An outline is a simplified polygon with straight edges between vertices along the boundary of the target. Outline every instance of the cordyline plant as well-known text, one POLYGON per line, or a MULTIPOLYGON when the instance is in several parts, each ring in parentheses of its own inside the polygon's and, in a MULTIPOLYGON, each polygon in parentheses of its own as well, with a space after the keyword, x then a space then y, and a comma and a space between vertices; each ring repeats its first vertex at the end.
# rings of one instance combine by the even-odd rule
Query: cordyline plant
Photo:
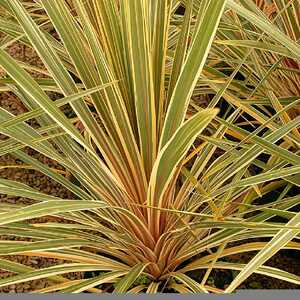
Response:
POLYGON ((32 168, 46 175, 72 192, 75 197, 67 200, 45 194, 18 182, 0 179, 0 193, 32 199, 29 205, 0 203, 0 235, 30 238, 27 242, 0 240, 0 255, 21 255, 63 259, 66 263, 41 269, 36 269, 0 258, 0 267, 15 274, 0 280, 0 287, 46 277, 52 285, 36 292, 50 292, 77 293, 85 291, 100 293, 104 291, 119 293, 158 292, 170 291, 183 293, 232 292, 254 272, 298 284, 300 277, 263 264, 281 249, 299 249, 300 215, 292 209, 300 202, 299 196, 291 193, 300 183, 299 132, 300 117, 289 119, 289 112, 299 104, 299 98, 281 98, 268 82, 268 75, 256 59, 260 44, 250 44, 247 38, 268 40, 262 50, 271 57, 274 52, 283 59, 300 60, 300 46, 281 28, 245 1, 197 0, 132 0, 128 1, 110 0, 0 0, 1 11, 0 30, 4 35, 1 41, 0 64, 6 75, 0 80, 1 90, 13 92, 27 108, 27 112, 15 116, 0 108, 0 132, 8 138, 1 141, 0 155, 11 154, 32 168), (43 70, 13 59, 5 50, 16 40, 35 50, 45 65, 43 70), (217 289, 209 280, 214 269, 236 270, 237 275, 225 290, 217 289), (57 172, 24 152, 26 146, 59 163, 66 173, 57 172), (71 281, 63 276, 68 272, 98 271, 94 277, 71 281), (253 255, 248 263, 230 262, 230 255, 251 251, 253 255), (29 221, 44 216, 54 216, 58 222, 33 223, 29 221), (62 108, 67 104, 72 108, 73 116, 68 116, 62 108), (45 78, 33 78, 31 70, 42 73, 45 78), (60 93, 61 99, 51 99, 49 92, 60 93), (197 278, 191 276, 195 270, 203 270, 197 278), (31 127, 28 120, 35 120, 39 126, 31 127), (233 43, 232 35, 239 35, 239 40, 233 43), (177 12, 180 6, 184 8, 184 13, 177 12))
MULTIPOLYGON (((293 48, 285 47, 283 38, 278 36, 279 44, 271 35, 265 34, 265 31, 257 28, 257 24, 253 23, 243 24, 243 17, 233 12, 227 16, 226 22, 230 23, 232 28, 219 35, 217 42, 219 46, 219 52, 224 44, 227 48, 226 55, 228 65, 236 68, 236 61, 243 59, 244 56, 248 55, 241 71, 247 79, 249 83, 256 87, 256 91, 261 90, 260 92, 267 97, 265 87, 267 84, 277 97, 286 98, 284 103, 290 103, 299 97, 300 93, 300 73, 299 54, 293 48), (243 25, 244 31, 237 30, 243 25)), ((265 0, 255 0, 253 1, 242 1, 249 10, 252 13, 264 16, 279 29, 291 40, 298 44, 300 37, 300 1, 278 0, 267 1, 265 0)), ((294 117, 299 114, 299 108, 295 107, 289 111, 289 116, 294 117)), ((272 106, 277 107, 272 100, 272 106)), ((251 90, 252 96, 255 94, 251 90)))

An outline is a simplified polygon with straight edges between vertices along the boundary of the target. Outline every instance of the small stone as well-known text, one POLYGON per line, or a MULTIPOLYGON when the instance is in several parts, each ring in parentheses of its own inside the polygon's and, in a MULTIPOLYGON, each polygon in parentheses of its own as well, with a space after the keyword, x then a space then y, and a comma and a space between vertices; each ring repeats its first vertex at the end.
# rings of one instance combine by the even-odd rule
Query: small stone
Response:
POLYGON ((31 259, 31 264, 38 264, 38 261, 33 259, 32 261, 31 259))
POLYGON ((17 294, 18 293, 22 293, 24 290, 23 286, 19 287, 16 289, 17 294))

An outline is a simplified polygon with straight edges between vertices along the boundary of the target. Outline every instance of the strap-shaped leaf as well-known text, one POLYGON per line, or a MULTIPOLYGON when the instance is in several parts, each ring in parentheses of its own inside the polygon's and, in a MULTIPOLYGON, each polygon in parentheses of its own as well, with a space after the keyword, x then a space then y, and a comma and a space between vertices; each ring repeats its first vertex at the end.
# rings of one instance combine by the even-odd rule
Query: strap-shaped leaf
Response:
MULTIPOLYGON (((13 212, 1 213, 0 216, 0 225, 3 225, 11 223, 20 221, 27 220, 43 216, 57 214, 65 212, 86 210, 98 208, 103 208, 108 206, 102 202, 98 201, 71 200, 64 200, 60 200, 46 201, 41 203, 30 205, 25 208, 17 209, 13 212)), ((43 196, 43 194, 40 195, 43 196)))
POLYGON ((130 270, 127 275, 122 278, 117 284, 114 290, 114 293, 117 294, 123 294, 127 292, 128 290, 136 280, 142 273, 148 264, 142 263, 137 265, 130 270))
POLYGON ((122 1, 122 11, 125 17, 124 31, 125 29, 124 38, 127 42, 127 46, 129 50, 129 62, 131 70, 133 89, 133 93, 135 100, 137 123, 139 133, 140 147, 147 176, 150 177, 150 173, 156 156, 157 135, 156 122, 155 99, 153 77, 151 66, 151 48, 149 26, 148 27, 149 17, 149 6, 145 0, 134 0, 130 1, 122 1))
POLYGON ((89 279, 87 279, 79 283, 74 283, 70 286, 69 287, 62 290, 60 291, 63 293, 80 293, 90 288, 95 287, 104 283, 109 283, 113 280, 115 280, 120 277, 126 274, 128 272, 126 271, 112 271, 114 272, 109 272, 93 278, 89 279))
POLYGON ((196 30, 196 33, 186 60, 173 91, 163 128, 160 144, 160 148, 161 150, 184 120, 189 101, 205 62, 222 14, 225 6, 226 1, 210 0, 207 9, 206 9, 201 23, 196 30))
POLYGON ((300 46, 277 28, 277 27, 265 18, 263 18, 260 16, 252 12, 246 8, 240 5, 234 0, 227 0, 227 6, 239 14, 243 17, 248 20, 254 24, 267 34, 278 42, 283 46, 284 46, 292 52, 296 57, 300 58, 300 46))
POLYGON ((155 205, 159 200, 171 179, 172 175, 175 173, 175 169, 189 149, 198 135, 202 132, 211 121, 217 114, 218 110, 216 109, 208 109, 200 112, 183 124, 176 132, 160 152, 156 161, 151 175, 150 186, 148 196, 148 200, 151 205, 155 205))
MULTIPOLYGON (((207 109, 200 112, 180 126, 169 141, 160 152, 154 165, 150 180, 150 184, 148 192, 148 205, 161 207, 161 202, 163 194, 176 171, 176 168, 192 145, 196 138, 206 127, 216 115, 218 111, 217 109, 207 109)), ((150 214, 149 225, 152 229, 156 227, 156 231, 158 230, 159 222, 158 216, 160 213, 158 210, 155 214, 151 209, 150 214)))
MULTIPOLYGON (((270 258, 274 255, 281 249, 296 236, 300 233, 300 213, 299 213, 289 221, 286 225, 289 226, 294 226, 299 228, 299 231, 291 230, 282 228, 270 241, 241 271, 227 288, 226 291, 228 293, 232 292, 235 289, 254 272, 259 268, 270 258)), ((298 282, 299 285, 299 279, 298 282)))
POLYGON ((44 278, 48 278, 55 275, 64 274, 72 272, 98 271, 109 271, 111 268, 107 266, 102 266, 101 263, 97 264, 85 264, 76 263, 72 264, 64 264, 43 269, 26 272, 22 274, 17 275, 6 278, 0 279, 0 287, 7 286, 7 285, 20 283, 32 280, 44 278))
POLYGON ((67 118, 55 105, 29 74, 19 66, 17 62, 10 56, 4 50, 0 49, 0 64, 3 69, 7 71, 7 72, 30 98, 37 103, 40 107, 44 109, 46 113, 50 116, 69 134, 80 144, 85 148, 87 148, 87 146, 77 129, 73 126, 67 118))
POLYGON ((197 282, 191 278, 186 275, 182 273, 177 272, 171 274, 172 276, 173 277, 181 282, 187 287, 194 293, 202 294, 203 293, 208 293, 206 289, 197 282))

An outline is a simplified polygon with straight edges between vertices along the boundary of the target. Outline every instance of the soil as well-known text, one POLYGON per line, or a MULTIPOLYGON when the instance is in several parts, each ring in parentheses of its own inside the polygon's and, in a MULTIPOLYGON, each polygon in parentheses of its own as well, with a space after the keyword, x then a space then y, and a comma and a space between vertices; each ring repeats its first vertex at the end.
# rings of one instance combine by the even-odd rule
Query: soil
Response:
MULTIPOLYGON (((9 179, 24 183, 45 193, 67 199, 72 198, 72 194, 66 189, 42 174, 34 170, 11 168, 0 169, 0 178, 9 179)), ((247 289, 293 289, 300 288, 300 286, 261 275, 254 274, 241 285, 240 288, 247 289)), ((300 258, 294 257, 289 257, 290 252, 282 251, 267 262, 267 265, 283 269, 292 273, 300 276, 300 258)), ((43 65, 33 50, 17 43, 9 48, 10 55, 29 64, 43 68, 43 65)), ((62 263, 65 261, 52 259, 36 257, 28 257, 16 255, 12 256, 2 257, 38 269, 62 263)), ((11 285, 4 288, 0 288, 0 293, 27 293, 31 291, 49 286, 51 283, 45 279, 24 283, 11 285)), ((27 110, 12 93, 6 92, 0 92, 0 107, 5 109, 16 115, 27 110)), ((221 271, 213 271, 209 280, 214 285, 219 288, 225 288, 234 277, 235 273, 227 270, 221 271)), ((25 148, 26 153, 38 159, 53 168, 62 169, 57 162, 45 157, 31 149, 25 148)), ((18 197, 11 197, 4 195, 0 195, 0 203, 28 203, 30 200, 18 197)), ((22 164, 22 162, 10 155, 0 156, 0 166, 22 164)), ((252 256, 245 254, 231 257, 231 261, 247 263, 252 256)), ((68 278, 73 279, 83 278, 83 274, 79 273, 72 273, 67 275, 68 278)), ((0 278, 4 278, 12 274, 0 268, 0 278)), ((23 240, 22 239, 14 237, 0 236, 0 239, 23 240)), ((200 279, 201 273, 197 272, 193 272, 192 277, 200 279)), ((36 222, 45 222, 48 218, 39 218, 36 222)), ((0 136, 0 140, 6 137, 0 136)), ((38 75, 33 73, 34 77, 38 75)))

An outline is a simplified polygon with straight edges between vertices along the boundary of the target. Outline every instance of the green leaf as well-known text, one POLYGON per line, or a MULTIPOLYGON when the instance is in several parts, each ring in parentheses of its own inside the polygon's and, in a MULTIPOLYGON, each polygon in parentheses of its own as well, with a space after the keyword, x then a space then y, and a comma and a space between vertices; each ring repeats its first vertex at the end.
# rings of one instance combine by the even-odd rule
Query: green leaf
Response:
POLYGON ((184 274, 179 272, 175 272, 177 273, 171 273, 171 276, 178 280, 191 290, 192 292, 197 294, 208 293, 208 291, 202 286, 197 282, 191 278, 184 274))
MULTIPOLYGON (((274 255, 281 249, 289 242, 300 233, 300 213, 299 213, 291 219, 285 226, 294 226, 299 228, 299 231, 289 230, 284 228, 279 231, 262 250, 260 250, 258 254, 253 258, 251 260, 240 272, 226 289, 225 292, 228 293, 232 292, 235 289, 254 272, 259 268, 270 258, 274 255)), ((299 279, 298 282, 299 285, 299 279)))
POLYGON ((154 206, 159 202, 162 195, 175 172, 176 168, 193 143, 196 138, 206 127, 217 114, 218 110, 216 109, 207 109, 200 112, 180 126, 168 142, 159 153, 151 175, 148 199, 150 205, 154 206))
POLYGON ((107 266, 103 266, 100 264, 86 264, 74 263, 72 264, 62 264, 60 265, 38 270, 28 271, 22 274, 11 276, 7 278, 0 279, 0 287, 7 286, 11 284, 15 284, 37 279, 48 278, 52 276, 74 272, 98 271, 106 271, 111 269, 107 266))
MULTIPOLYGON (((62 200, 57 200, 47 201, 40 203, 31 205, 24 208, 14 210, 13 212, 1 213, 0 216, 0 225, 3 225, 15 222, 32 219, 34 218, 66 212, 86 210, 98 208, 103 208, 108 206, 104 202, 98 201, 73 200, 64 200, 60 199, 62 200)), ((43 194, 41 194, 41 201, 42 199, 43 194)))
POLYGON ((103 274, 102 274, 93 278, 84 280, 84 281, 79 283, 75 283, 70 286, 69 287, 62 290, 59 292, 66 293, 80 293, 85 291, 89 289, 90 288, 95 287, 102 284, 111 282, 111 280, 115 280, 120 277, 128 273, 126 272, 128 271, 112 271, 114 272, 110 272, 103 274))
POLYGON ((149 263, 140 263, 142 264, 138 264, 131 269, 128 273, 127 275, 126 275, 117 283, 115 288, 113 292, 115 294, 123 294, 127 292, 128 290, 136 280, 142 273, 148 264, 149 263))
POLYGON ((300 46, 286 35, 278 28, 267 19, 260 16, 252 12, 244 7, 240 5, 234 0, 227 0, 227 7, 238 13, 240 15, 254 24, 267 34, 278 42, 285 47, 299 59, 300 57, 300 46))
POLYGON ((293 58, 298 59, 298 57, 294 55, 291 51, 282 46, 275 45, 268 43, 255 41, 249 40, 216 40, 215 43, 225 45, 230 45, 234 46, 251 48, 263 50, 273 52, 284 56, 293 58))
POLYGON ((216 31, 225 6, 226 1, 210 0, 202 20, 197 29, 190 49, 187 56, 186 60, 173 91, 163 128, 160 144, 160 149, 162 149, 180 126, 184 120, 188 104, 199 77, 201 73, 213 40, 216 31))

